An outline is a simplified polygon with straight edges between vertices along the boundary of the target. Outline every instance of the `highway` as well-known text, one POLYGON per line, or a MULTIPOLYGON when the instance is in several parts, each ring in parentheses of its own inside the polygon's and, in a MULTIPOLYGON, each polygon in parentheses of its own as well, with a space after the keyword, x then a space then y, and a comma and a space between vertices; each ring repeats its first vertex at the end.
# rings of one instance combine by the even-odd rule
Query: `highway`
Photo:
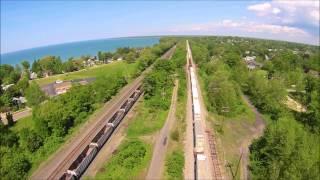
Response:
MULTIPOLYGON (((50 157, 48 161, 40 165, 40 167, 33 174, 30 178, 35 180, 42 179, 59 179, 62 175, 68 168, 78 156, 92 140, 95 136, 100 130, 102 126, 106 124, 107 122, 120 107, 129 97, 141 84, 146 72, 150 71, 151 67, 150 66, 143 74, 137 78, 132 82, 124 87, 114 98, 105 104, 101 110, 92 115, 90 119, 79 129, 77 134, 76 134, 67 142, 54 154, 50 157)), ((170 49, 172 53, 166 53, 160 58, 165 59, 172 56, 173 51, 170 49)))

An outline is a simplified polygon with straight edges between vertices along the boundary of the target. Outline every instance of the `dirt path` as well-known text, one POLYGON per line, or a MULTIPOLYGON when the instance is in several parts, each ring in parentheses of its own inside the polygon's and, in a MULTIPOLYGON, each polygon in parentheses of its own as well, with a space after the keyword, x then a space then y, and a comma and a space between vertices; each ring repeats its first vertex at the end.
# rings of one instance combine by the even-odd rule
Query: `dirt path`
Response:
POLYGON ((239 149, 242 154, 241 165, 241 172, 240 179, 244 179, 245 180, 249 179, 248 173, 249 157, 249 147, 253 140, 261 136, 262 136, 264 130, 266 125, 261 114, 259 112, 252 104, 247 96, 243 96, 243 99, 252 110, 255 114, 255 123, 253 127, 254 128, 250 128, 251 132, 251 136, 243 141, 240 148, 239 149))
POLYGON ((178 80, 176 80, 175 83, 175 87, 174 87, 172 96, 170 109, 165 123, 163 127, 160 131, 160 133, 157 138, 154 147, 152 159, 150 164, 146 178, 147 180, 156 179, 163 179, 164 163, 168 145, 168 141, 170 137, 170 131, 176 119, 175 116, 177 100, 178 80))

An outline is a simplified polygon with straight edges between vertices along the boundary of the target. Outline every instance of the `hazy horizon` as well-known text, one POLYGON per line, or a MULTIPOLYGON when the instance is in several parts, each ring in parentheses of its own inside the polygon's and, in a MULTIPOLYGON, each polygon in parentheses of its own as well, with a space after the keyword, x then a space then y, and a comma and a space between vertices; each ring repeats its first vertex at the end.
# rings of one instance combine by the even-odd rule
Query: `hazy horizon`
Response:
POLYGON ((249 1, 217 1, 211 2, 207 1, 193 2, 189 1, 143 2, 138 1, 132 2, 126 1, 116 2, 94 1, 90 2, 84 1, 73 1, 69 2, 49 1, 42 2, 36 1, 1 1, 1 54, 4 54, 34 48, 59 44, 101 39, 125 37, 172 35, 195 35, 236 36, 278 40, 315 45, 319 45, 319 1, 263 1, 259 2, 249 1))

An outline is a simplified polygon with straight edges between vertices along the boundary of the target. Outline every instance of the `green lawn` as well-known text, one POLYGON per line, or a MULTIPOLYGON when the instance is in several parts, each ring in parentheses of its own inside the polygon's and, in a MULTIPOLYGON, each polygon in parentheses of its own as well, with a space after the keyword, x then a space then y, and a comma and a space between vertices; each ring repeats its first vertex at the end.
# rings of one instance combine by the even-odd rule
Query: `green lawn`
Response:
POLYGON ((137 108, 137 112, 138 112, 134 119, 129 125, 127 134, 129 138, 133 138, 145 135, 149 135, 161 129, 166 119, 168 112, 169 111, 159 110, 155 110, 150 108, 146 105, 145 101, 142 101, 140 105, 137 108))
POLYGON ((44 78, 37 79, 35 80, 39 85, 43 85, 54 82, 59 79, 60 80, 65 80, 80 79, 94 77, 103 76, 101 75, 110 76, 119 73, 121 73, 127 76, 130 76, 138 68, 136 68, 138 64, 137 62, 135 63, 129 64, 123 61, 117 61, 119 62, 115 62, 108 64, 101 65, 94 67, 89 68, 74 72, 63 74, 56 75, 44 78))
POLYGON ((34 121, 32 120, 32 116, 28 116, 26 117, 25 117, 17 121, 11 129, 16 132, 20 131, 21 129, 26 128, 33 129, 34 127, 34 121))

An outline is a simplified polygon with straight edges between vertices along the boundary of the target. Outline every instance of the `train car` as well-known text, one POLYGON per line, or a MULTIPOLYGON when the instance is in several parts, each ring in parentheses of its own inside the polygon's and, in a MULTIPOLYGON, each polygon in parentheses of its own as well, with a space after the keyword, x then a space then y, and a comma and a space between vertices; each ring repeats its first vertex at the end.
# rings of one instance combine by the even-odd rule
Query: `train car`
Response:
POLYGON ((196 142, 195 147, 195 152, 198 153, 203 153, 204 151, 204 133, 201 125, 201 121, 200 120, 196 120, 194 121, 195 135, 196 142))
POLYGON ((141 94, 141 86, 139 86, 129 98, 129 99, 124 102, 121 106, 119 110, 108 120, 107 125, 103 126, 101 129, 93 139, 89 145, 85 147, 85 148, 64 174, 59 178, 62 180, 67 180, 65 179, 72 180, 79 179, 88 167, 98 152, 110 137, 112 134, 115 128, 119 125, 121 121, 124 117, 126 113, 130 110, 134 103, 139 97, 141 94))
POLYGON ((112 127, 117 127, 118 126, 125 115, 125 110, 121 109, 116 113, 117 115, 117 116, 113 123, 115 125, 112 127))
POLYGON ((98 151, 98 149, 96 146, 95 148, 91 148, 90 152, 89 153, 80 164, 75 171, 77 178, 79 178, 84 172, 90 164, 91 163, 93 159, 96 155, 98 151))
POLYGON ((99 149, 101 149, 101 148, 109 138, 111 135, 114 129, 113 127, 108 127, 110 128, 107 128, 104 134, 98 139, 97 144, 99 149))
POLYGON ((200 118, 201 113, 199 100, 197 98, 193 103, 193 112, 194 122, 196 119, 197 121, 199 117, 200 118))
POLYGON ((98 147, 96 146, 92 146, 88 145, 77 158, 71 165, 68 169, 67 172, 69 175, 74 176, 75 176, 76 179, 78 179, 89 165, 97 153, 98 151, 98 147))

